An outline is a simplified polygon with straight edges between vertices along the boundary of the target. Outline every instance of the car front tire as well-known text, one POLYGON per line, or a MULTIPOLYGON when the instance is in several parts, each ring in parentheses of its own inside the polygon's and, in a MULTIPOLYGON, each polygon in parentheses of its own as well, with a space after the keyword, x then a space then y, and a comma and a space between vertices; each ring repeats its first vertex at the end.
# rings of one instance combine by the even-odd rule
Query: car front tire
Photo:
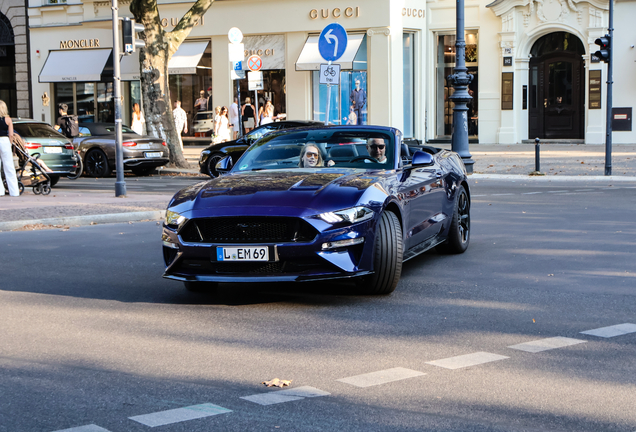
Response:
POLYGON ((454 204, 454 208, 448 236, 445 242, 436 247, 439 252, 450 254, 459 254, 465 252, 468 248, 470 237, 470 200, 466 191, 463 186, 459 186, 456 191, 454 204))
POLYGON ((56 185, 59 181, 60 180, 60 176, 58 175, 49 175, 50 181, 50 187, 52 187, 56 185))
POLYGON ((219 174, 216 170, 216 164, 226 156, 220 153, 215 153, 210 155, 207 161, 207 172, 210 177, 215 178, 219 176, 219 174))
POLYGON ((392 212, 383 212, 377 227, 374 248, 374 273, 361 279, 358 284, 359 288, 366 294, 385 295, 394 291, 399 281, 401 274, 403 259, 403 242, 402 231, 398 217, 392 212))

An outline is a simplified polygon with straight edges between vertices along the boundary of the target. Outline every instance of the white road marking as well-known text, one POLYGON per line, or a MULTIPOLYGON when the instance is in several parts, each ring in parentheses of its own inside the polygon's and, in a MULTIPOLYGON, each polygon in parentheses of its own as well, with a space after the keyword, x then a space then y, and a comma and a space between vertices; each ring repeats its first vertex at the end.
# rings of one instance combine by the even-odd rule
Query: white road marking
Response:
POLYGON ((501 194, 491 194, 491 196, 505 196, 514 195, 516 194, 510 193, 503 193, 501 194))
POLYGON ((599 337, 608 338, 627 334, 636 332, 636 324, 625 323, 622 324, 600 328, 581 332, 580 333, 599 337))
POLYGON ((428 362, 425 363, 449 369, 457 369, 477 365, 509 358, 509 357, 491 353, 483 352, 478 352, 470 354, 464 355, 428 362))
POLYGON ((595 189, 579 189, 574 191, 578 192, 583 192, 592 191, 595 189))
POLYGON ((523 193, 521 194, 527 195, 536 194, 540 194, 544 192, 540 191, 536 191, 538 192, 533 192, 523 193))
POLYGON ((535 353, 568 346, 588 342, 584 340, 562 337, 552 337, 519 344, 507 347, 509 348, 535 353))
POLYGON ((486 194, 482 195, 471 195, 474 197, 480 197, 489 196, 486 194))
POLYGON ((567 190, 563 190, 559 191, 546 191, 549 193, 561 193, 570 192, 567 190))
POLYGON ((241 397, 241 399, 247 400, 265 406, 299 400, 306 398, 325 396, 331 395, 330 393, 310 386, 304 386, 296 388, 252 395, 251 396, 241 397))
POLYGON ((131 417, 129 419, 150 427, 155 427, 191 420, 232 412, 232 410, 208 403, 164 411, 148 414, 131 417))
POLYGON ((109 432, 108 430, 100 427, 94 424, 89 424, 91 425, 86 425, 67 429, 54 431, 55 432, 109 432))
POLYGON ((363 388, 415 377, 424 375, 426 373, 399 367, 379 371, 345 378, 336 380, 337 381, 363 388))

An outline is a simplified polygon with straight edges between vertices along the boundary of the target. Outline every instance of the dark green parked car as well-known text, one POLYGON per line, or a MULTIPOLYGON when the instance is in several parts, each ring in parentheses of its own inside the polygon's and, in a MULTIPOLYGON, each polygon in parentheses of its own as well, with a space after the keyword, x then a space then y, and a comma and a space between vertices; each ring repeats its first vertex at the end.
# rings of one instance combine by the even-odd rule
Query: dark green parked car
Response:
POLYGON ((25 142, 25 145, 31 156, 40 153, 40 158, 53 172, 49 174, 51 181, 51 186, 53 186, 59 181, 60 177, 74 174, 77 170, 77 163, 73 156, 74 152, 73 145, 70 140, 60 133, 47 123, 28 119, 12 119, 14 127, 14 131, 20 135, 25 142))

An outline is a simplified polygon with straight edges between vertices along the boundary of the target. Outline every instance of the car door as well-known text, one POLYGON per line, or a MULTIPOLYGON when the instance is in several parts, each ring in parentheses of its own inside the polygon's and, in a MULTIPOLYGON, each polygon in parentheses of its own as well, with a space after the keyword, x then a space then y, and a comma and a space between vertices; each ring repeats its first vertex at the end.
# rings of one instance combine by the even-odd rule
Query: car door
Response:
POLYGON ((438 234, 442 225, 442 208, 445 196, 441 169, 436 162, 432 166, 418 167, 406 167, 404 173, 405 178, 402 183, 400 194, 406 209, 407 230, 406 235, 406 248, 410 249, 438 234))

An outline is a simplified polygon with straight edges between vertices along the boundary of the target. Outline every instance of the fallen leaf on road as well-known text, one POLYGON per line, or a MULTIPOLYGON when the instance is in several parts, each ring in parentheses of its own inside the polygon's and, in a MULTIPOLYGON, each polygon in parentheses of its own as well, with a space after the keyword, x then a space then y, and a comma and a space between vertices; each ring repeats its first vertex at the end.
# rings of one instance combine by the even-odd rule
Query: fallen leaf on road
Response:
POLYGON ((533 323, 536 323, 535 319, 532 319, 533 323))
POLYGON ((274 386, 279 387, 290 386, 292 380, 281 380, 277 378, 271 379, 273 380, 263 382, 261 383, 268 387, 272 387, 274 386))
POLYGON ((97 223, 92 221, 91 220, 90 225, 96 225, 97 223))

